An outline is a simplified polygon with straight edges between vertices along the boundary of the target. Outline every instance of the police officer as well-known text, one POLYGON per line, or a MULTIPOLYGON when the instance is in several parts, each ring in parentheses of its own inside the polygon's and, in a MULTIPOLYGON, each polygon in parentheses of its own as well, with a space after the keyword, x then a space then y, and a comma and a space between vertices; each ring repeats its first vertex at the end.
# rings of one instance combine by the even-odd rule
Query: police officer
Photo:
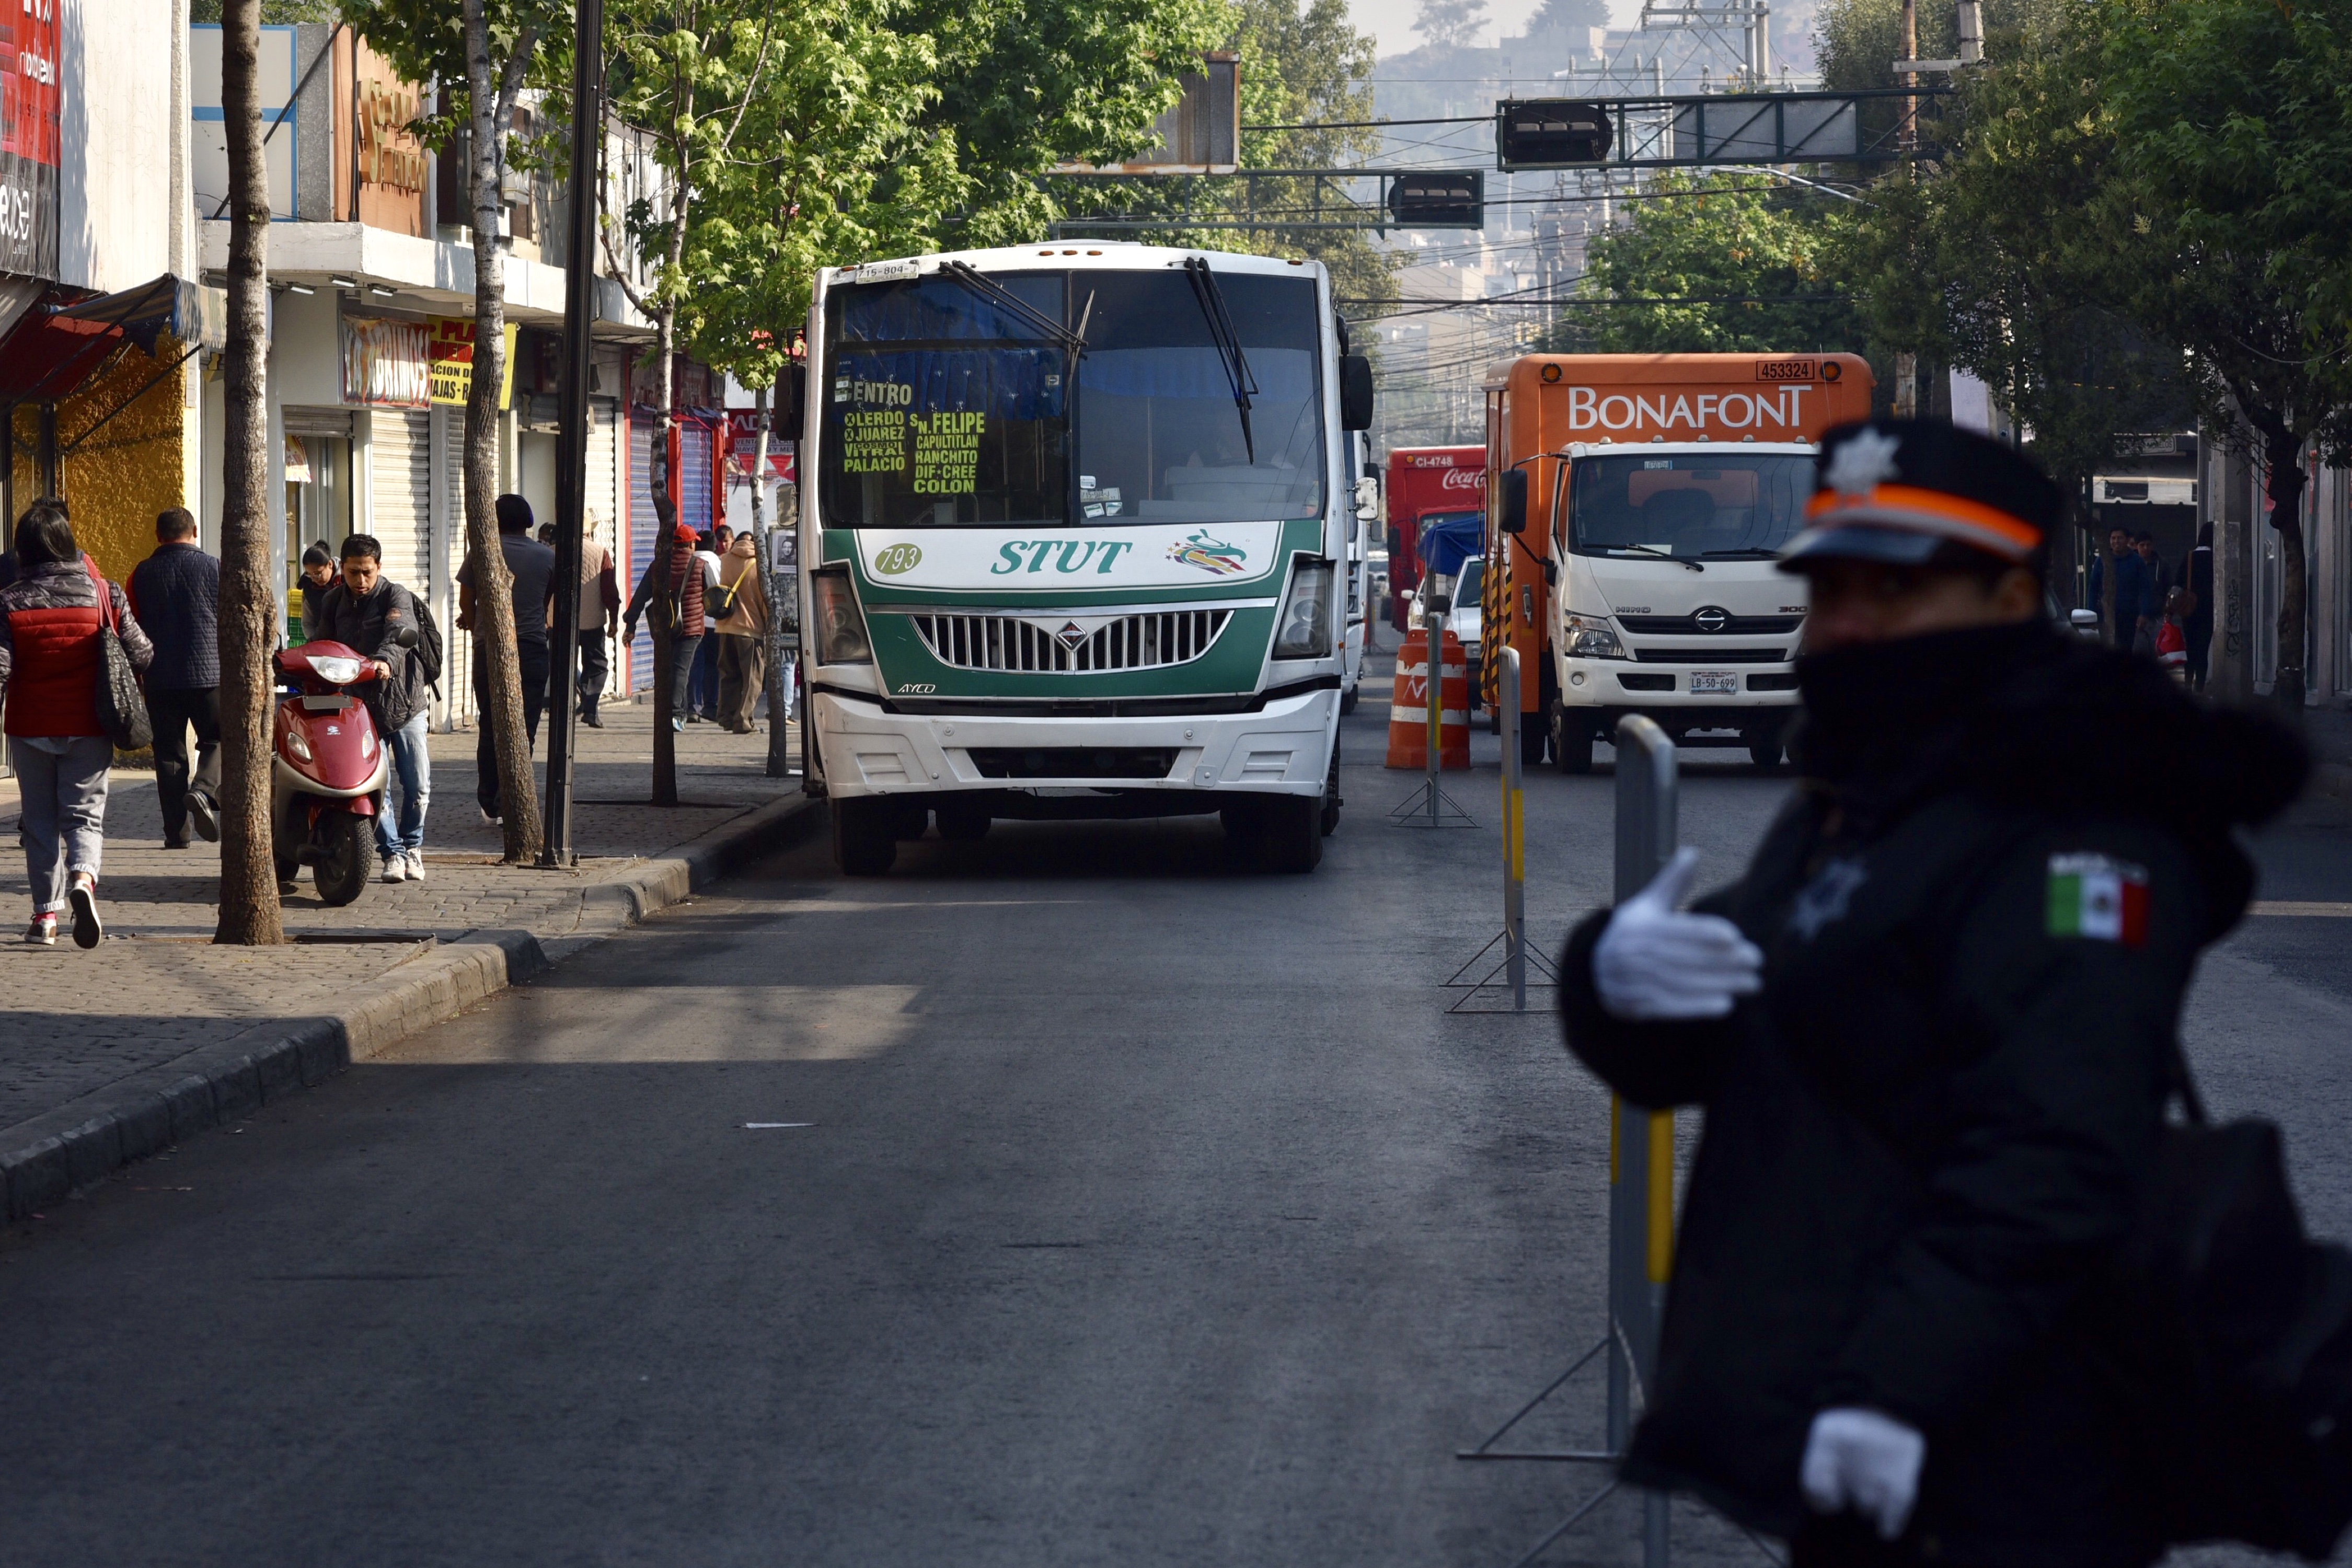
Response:
POLYGON ((2045 543, 2063 521, 2063 494, 2027 460, 2000 444, 1933 422, 1874 420, 1824 438, 1808 521, 1780 563, 1809 581, 1796 792, 1738 883, 1678 912, 1695 861, 1686 849, 1641 894, 1579 927, 1563 959, 1562 1006, 1570 1049, 1633 1104, 1706 1108, 1655 1373, 1623 1473, 1635 1485, 1696 1491, 1746 1525, 1790 1539, 1798 1564, 2141 1565, 2165 1550, 2096 1366, 2095 1279, 2149 1173, 2168 1088, 2180 1003, 2195 955, 2243 913, 2252 876, 2230 828, 2270 817, 2298 790, 2307 763, 2295 739, 2261 718, 2200 707, 2148 659, 2062 635, 2042 615, 2045 543))

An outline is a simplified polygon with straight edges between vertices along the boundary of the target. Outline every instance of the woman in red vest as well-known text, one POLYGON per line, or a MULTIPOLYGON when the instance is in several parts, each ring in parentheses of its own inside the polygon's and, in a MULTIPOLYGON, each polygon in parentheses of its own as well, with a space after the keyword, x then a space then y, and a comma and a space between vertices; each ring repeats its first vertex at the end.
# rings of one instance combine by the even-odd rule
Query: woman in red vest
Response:
POLYGON ((131 615, 121 586, 105 582, 81 553, 62 501, 41 500, 28 509, 15 531, 17 578, 0 591, 0 720, 21 789, 21 823, 35 906, 26 942, 53 945, 59 911, 71 905, 76 945, 94 949, 104 934, 95 901, 112 746, 100 721, 96 692, 101 671, 100 632, 103 621, 114 624, 132 664, 143 672, 153 656, 151 643, 131 615), (110 602, 103 618, 99 595, 102 590, 110 602))

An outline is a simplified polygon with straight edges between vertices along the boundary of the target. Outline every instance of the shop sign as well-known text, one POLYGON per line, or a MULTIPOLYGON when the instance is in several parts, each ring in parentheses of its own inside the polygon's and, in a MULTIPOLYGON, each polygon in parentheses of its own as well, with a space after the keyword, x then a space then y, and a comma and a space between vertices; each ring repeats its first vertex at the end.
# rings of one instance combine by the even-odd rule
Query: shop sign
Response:
POLYGON ((419 115, 419 91, 408 84, 362 79, 356 84, 359 124, 359 174, 362 184, 383 186, 404 193, 420 194, 425 189, 426 158, 415 137, 406 129, 419 115))
MULTIPOLYGON (((757 458, 760 416, 758 411, 730 410, 728 415, 732 464, 736 473, 750 476, 757 458)), ((794 482, 796 479, 795 444, 771 433, 768 450, 768 477, 773 481, 794 482)))
POLYGON ((59 28, 56 0, 23 0, 5 32, 6 57, 0 59, 0 272, 53 279, 58 275, 59 112, 59 28))
MULTIPOLYGON (((430 318, 428 347, 430 403, 436 405, 463 406, 469 396, 475 345, 475 327, 471 318, 430 318)), ((504 379, 499 405, 503 409, 510 405, 519 327, 510 322, 505 326, 504 379)))
POLYGON ((342 320, 342 394, 345 403, 416 408, 427 407, 430 391, 427 326, 418 322, 348 316, 342 320))

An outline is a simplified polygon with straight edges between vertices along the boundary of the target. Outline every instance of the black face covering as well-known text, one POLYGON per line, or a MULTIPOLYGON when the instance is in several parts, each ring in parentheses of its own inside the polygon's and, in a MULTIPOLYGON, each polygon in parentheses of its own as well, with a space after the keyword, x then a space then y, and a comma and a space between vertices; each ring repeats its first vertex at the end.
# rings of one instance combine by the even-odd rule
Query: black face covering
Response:
POLYGON ((2048 654, 2057 634, 2041 619, 1933 633, 1803 655, 1796 662, 1804 703, 1803 722, 1796 748, 1801 767, 1807 775, 1836 784, 1872 775, 1895 777, 1942 765, 1976 710, 2025 666, 2048 654))

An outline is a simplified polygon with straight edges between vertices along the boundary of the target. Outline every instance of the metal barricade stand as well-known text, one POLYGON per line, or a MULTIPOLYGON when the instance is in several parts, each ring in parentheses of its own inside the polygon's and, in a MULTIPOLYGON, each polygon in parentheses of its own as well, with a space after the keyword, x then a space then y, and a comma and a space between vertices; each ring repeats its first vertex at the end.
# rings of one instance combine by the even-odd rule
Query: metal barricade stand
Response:
POLYGON ((1425 784, 1388 813, 1393 826, 1414 827, 1475 827, 1477 824, 1440 786, 1443 721, 1442 689, 1443 685, 1444 618, 1451 603, 1445 595, 1428 595, 1424 618, 1426 628, 1425 670, 1427 743, 1425 784))
POLYGON ((1527 974, 1530 958, 1544 978, 1532 983, 1538 989, 1557 987, 1558 974, 1551 963, 1527 947, 1524 911, 1525 826, 1521 763, 1518 741, 1520 689, 1519 657, 1516 647, 1503 651, 1498 710, 1502 725, 1502 788, 1501 792, 1504 927, 1444 984, 1444 987, 1466 993, 1446 1010, 1450 1013, 1525 1013, 1530 983, 1527 974), (1508 1007, 1478 1005, 1482 992, 1507 987, 1512 996, 1508 1007), (1479 979, 1468 979, 1500 942, 1506 950, 1479 979))
MULTIPOLYGON (((1674 1242, 1674 1114, 1643 1110, 1612 1097, 1607 1324, 1603 1337, 1474 1449, 1457 1451, 1457 1459, 1616 1464, 1627 1450, 1634 1411, 1654 1366, 1674 1242), (1497 1450, 1495 1445, 1588 1364, 1606 1354, 1605 1446, 1600 1450, 1497 1450)), ((1614 889, 1618 903, 1639 892, 1671 858, 1677 839, 1678 762, 1675 746, 1653 721, 1630 715, 1620 721, 1616 734, 1616 837, 1614 889)), ((1643 1568, 1668 1568, 1668 1497, 1655 1492, 1643 1494, 1643 1568)), ((1513 1566, 1526 1568, 1618 1489, 1614 1479, 1583 1501, 1513 1566)))

